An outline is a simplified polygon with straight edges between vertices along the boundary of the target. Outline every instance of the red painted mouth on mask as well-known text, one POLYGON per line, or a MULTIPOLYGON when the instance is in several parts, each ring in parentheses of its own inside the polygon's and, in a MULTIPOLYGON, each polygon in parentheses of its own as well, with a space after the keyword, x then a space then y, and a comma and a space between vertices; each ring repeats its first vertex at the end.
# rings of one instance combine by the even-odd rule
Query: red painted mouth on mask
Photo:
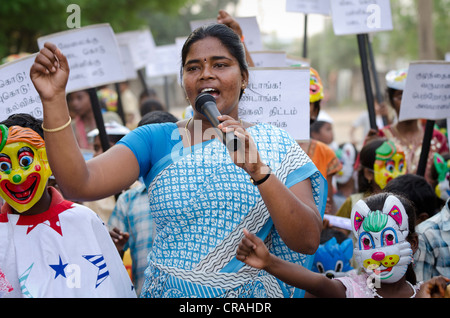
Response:
POLYGON ((374 272, 376 275, 380 275, 380 274, 385 272, 389 272, 391 271, 393 267, 389 267, 383 270, 381 270, 375 269, 374 272))
POLYGON ((31 173, 25 181, 19 184, 13 184, 8 180, 4 180, 0 183, 0 187, 3 192, 9 197, 16 202, 20 204, 26 204, 30 202, 34 196, 37 190, 37 185, 39 184, 41 177, 38 173, 31 173))

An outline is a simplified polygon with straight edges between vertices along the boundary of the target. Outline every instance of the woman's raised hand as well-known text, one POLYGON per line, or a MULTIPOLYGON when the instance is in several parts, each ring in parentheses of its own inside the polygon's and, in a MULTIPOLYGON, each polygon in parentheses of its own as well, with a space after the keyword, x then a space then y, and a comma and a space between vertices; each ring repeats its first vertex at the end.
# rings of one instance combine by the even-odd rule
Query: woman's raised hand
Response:
POLYGON ((69 75, 69 67, 67 59, 57 47, 53 43, 46 42, 44 46, 36 56, 35 61, 30 70, 30 77, 36 89, 40 96, 42 101, 49 101, 61 95, 65 96, 65 89, 69 75))

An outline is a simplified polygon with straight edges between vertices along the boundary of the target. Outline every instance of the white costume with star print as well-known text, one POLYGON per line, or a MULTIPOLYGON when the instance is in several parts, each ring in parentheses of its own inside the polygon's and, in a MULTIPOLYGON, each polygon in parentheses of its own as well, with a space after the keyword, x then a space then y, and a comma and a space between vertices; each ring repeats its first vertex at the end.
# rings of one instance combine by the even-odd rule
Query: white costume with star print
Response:
POLYGON ((68 297, 136 297, 130 278, 105 226, 98 216, 91 210, 83 206, 64 200, 54 188, 48 188, 52 195, 52 203, 49 211, 33 216, 7 213, 9 209, 8 205, 3 206, 0 216, 0 271, 4 273, 7 282, 13 287, 12 291, 1 293, 5 297, 21 297, 34 298, 49 297, 53 298, 68 297))

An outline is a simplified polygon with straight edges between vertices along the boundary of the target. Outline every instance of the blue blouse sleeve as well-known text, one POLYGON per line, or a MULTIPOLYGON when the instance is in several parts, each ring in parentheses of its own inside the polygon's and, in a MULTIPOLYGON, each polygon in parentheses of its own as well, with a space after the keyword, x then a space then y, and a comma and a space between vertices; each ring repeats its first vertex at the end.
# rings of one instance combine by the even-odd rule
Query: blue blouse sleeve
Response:
POLYGON ((159 124, 150 124, 139 127, 135 129, 122 138, 117 144, 122 144, 129 148, 134 154, 138 162, 140 168, 140 172, 139 176, 145 177, 149 172, 153 165, 160 159, 171 152, 174 145, 181 141, 181 137, 178 131, 178 126, 174 123, 163 123, 159 124))

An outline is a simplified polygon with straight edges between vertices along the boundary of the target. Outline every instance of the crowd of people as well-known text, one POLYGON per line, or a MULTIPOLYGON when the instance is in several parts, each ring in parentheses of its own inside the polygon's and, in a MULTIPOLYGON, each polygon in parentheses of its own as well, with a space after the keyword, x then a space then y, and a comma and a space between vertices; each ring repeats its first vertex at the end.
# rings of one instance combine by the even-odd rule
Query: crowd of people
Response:
MULTIPOLYGON (((103 151, 87 91, 65 94, 70 71, 67 59, 54 43, 46 43, 37 55, 29 75, 41 99, 44 111, 43 121, 24 114, 16 114, 0 123, 0 194, 4 200, 0 216, 0 297, 127 297, 266 298, 327 297, 368 298, 449 297, 450 263, 449 149, 445 131, 435 128, 424 176, 416 174, 424 133, 424 122, 420 120, 397 121, 407 70, 393 71, 386 76, 387 99, 394 113, 375 130, 367 129, 361 149, 351 140, 338 146, 333 139, 333 120, 322 108, 324 89, 320 76, 313 66, 310 70, 310 109, 311 139, 297 141, 285 131, 267 124, 253 124, 239 119, 239 102, 249 83, 249 66, 253 65, 239 24, 226 11, 220 11, 215 24, 202 26, 192 32, 181 50, 181 83, 190 107, 180 120, 168 112, 155 96, 133 99, 125 82, 120 92, 127 97, 124 117, 117 114, 117 95, 103 86, 97 90, 110 147, 103 151), (316 251, 331 241, 338 245, 350 238, 353 247, 343 260, 337 257, 333 248, 321 254, 333 267, 333 275, 328 275, 315 256, 316 251), (205 92, 213 97, 220 113, 217 128, 195 104, 197 97, 205 92), (227 148, 225 134, 231 132, 239 140, 238 149, 227 148), (342 221, 343 226, 326 219, 326 214, 342 221)), ((385 110, 388 105, 376 105, 385 110)))

